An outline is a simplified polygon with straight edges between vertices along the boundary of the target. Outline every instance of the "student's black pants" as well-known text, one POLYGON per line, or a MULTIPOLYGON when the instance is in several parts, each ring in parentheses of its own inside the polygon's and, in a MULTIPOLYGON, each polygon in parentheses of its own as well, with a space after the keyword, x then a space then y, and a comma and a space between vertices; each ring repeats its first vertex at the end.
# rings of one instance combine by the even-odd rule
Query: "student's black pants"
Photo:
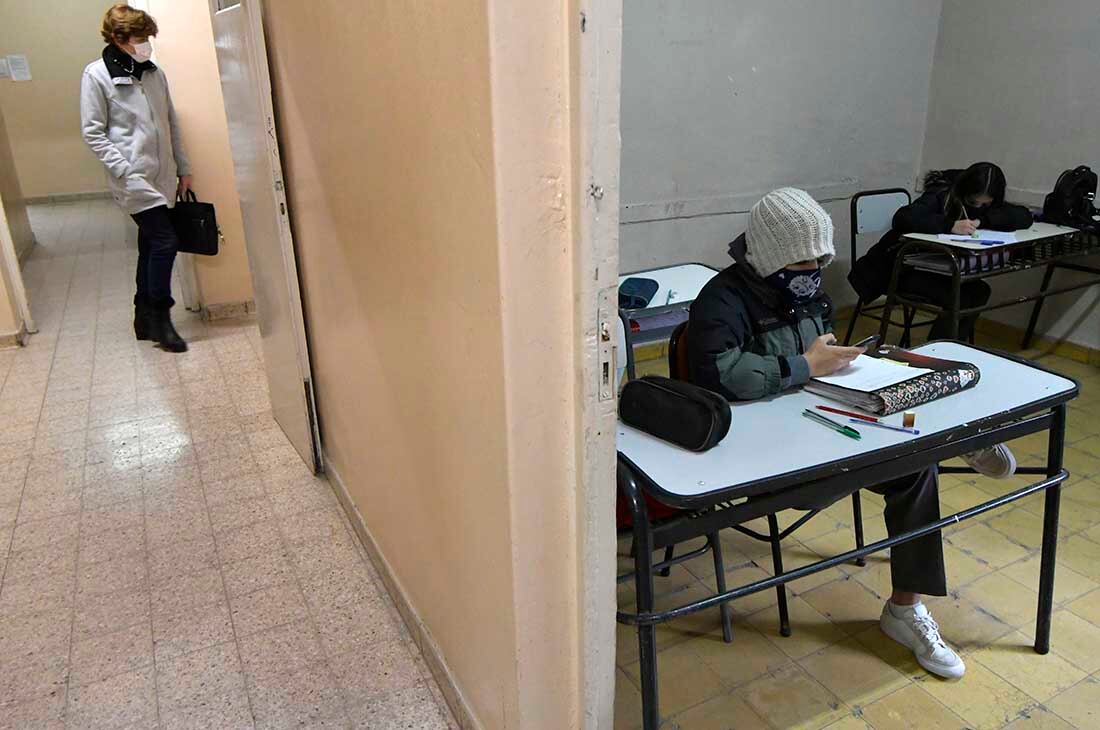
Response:
MULTIPOLYGON (((911 293, 934 304, 944 307, 951 306, 950 277, 933 273, 906 268, 901 277, 899 283, 899 290, 906 293, 911 293)), ((962 282, 960 290, 960 309, 985 305, 991 296, 991 288, 984 280, 962 282)), ((929 334, 929 340, 950 338, 951 319, 946 313, 936 319, 929 334)), ((958 340, 968 341, 979 315, 970 315, 959 318, 958 340)))
POLYGON ((138 242, 139 252, 136 273, 137 296, 135 303, 142 301, 155 309, 169 310, 174 304, 171 294, 171 282, 172 270, 178 247, 178 238, 170 220, 167 206, 162 205, 131 215, 139 227, 138 242))
MULTIPOLYGON (((889 536, 898 535, 936 521, 940 518, 938 495, 938 469, 932 467, 921 472, 895 479, 868 489, 885 497, 884 518, 889 536)), ((890 548, 892 584, 893 590, 940 596, 946 595, 946 577, 941 536, 938 531, 890 548)), ((830 494, 815 494, 799 507, 822 509, 850 493, 841 488, 830 494)))

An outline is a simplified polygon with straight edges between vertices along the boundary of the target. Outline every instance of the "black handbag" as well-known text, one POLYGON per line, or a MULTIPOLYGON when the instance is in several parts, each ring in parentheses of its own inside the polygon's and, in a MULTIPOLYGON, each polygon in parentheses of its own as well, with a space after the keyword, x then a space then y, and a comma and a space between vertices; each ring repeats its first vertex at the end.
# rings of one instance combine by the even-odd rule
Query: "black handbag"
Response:
POLYGON ((220 234, 216 219, 214 204, 198 201, 193 190, 188 190, 186 199, 178 195, 176 204, 169 212, 170 218, 178 239, 178 252, 210 256, 218 255, 220 234))
POLYGON ((627 382, 620 393, 619 416, 624 423, 663 440, 692 451, 703 452, 717 445, 727 435, 731 422, 731 411, 728 401, 720 395, 689 383, 658 376, 647 376, 627 382))

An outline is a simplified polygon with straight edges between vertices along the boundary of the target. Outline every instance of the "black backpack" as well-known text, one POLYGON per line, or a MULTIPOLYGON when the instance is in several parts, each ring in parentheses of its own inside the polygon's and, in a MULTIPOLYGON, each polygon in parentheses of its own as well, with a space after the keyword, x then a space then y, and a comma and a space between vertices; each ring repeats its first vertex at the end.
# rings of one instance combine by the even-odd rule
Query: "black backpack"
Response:
POLYGON ((1093 203, 1097 189, 1098 175, 1087 166, 1081 165, 1073 169, 1064 171, 1059 177, 1052 192, 1046 196, 1043 208, 1043 218, 1046 222, 1094 230, 1098 229, 1097 211, 1093 203))

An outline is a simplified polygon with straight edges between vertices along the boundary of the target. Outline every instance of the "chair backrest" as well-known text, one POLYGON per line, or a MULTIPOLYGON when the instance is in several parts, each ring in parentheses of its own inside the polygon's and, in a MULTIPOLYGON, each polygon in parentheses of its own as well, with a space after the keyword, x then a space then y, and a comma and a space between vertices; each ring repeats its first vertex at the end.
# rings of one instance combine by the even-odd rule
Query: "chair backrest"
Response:
POLYGON ((690 380, 690 371, 688 357, 688 322, 682 322, 675 328, 670 336, 668 352, 669 378, 686 381, 690 380))
POLYGON ((851 261, 853 262, 858 258, 857 245, 857 234, 883 232, 892 228, 892 219, 898 209, 911 203, 910 193, 905 188, 890 188, 877 190, 861 191, 852 196, 850 207, 851 243, 851 261))

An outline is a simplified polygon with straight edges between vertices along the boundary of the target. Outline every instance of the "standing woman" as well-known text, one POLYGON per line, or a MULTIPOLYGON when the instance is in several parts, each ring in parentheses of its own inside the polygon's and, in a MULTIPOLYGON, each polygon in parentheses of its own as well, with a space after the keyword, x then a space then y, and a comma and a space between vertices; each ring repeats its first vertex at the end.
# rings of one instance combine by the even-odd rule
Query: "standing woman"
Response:
POLYGON ((152 340, 170 352, 185 352, 188 346, 175 330, 170 317, 172 268, 179 244, 168 214, 178 194, 191 188, 190 166, 183 148, 180 130, 165 76, 150 60, 153 50, 149 39, 159 33, 154 19, 147 13, 119 3, 106 11, 100 32, 106 44, 101 58, 89 64, 83 72, 80 106, 83 139, 106 168, 110 193, 121 208, 132 217, 139 227, 134 329, 137 340, 152 340))

